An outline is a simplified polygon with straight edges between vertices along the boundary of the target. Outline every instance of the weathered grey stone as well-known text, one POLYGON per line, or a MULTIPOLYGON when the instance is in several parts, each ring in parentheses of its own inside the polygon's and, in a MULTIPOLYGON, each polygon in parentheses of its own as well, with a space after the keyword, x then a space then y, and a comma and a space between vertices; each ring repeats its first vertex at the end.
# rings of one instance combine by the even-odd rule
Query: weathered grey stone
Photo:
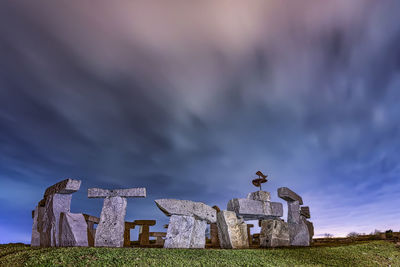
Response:
POLYGON ((159 209, 164 212, 168 216, 174 215, 193 216, 199 220, 204 220, 210 223, 216 223, 216 210, 209 206, 201 202, 196 202, 187 200, 167 199, 156 199, 155 202, 159 209))
POLYGON ((39 224, 43 219, 44 211, 44 207, 36 206, 35 210, 33 212, 33 223, 32 227, 31 246, 34 247, 39 247, 40 245, 40 235, 41 229, 39 228, 39 224))
POLYGON ((146 197, 146 188, 138 188, 120 189, 116 189, 110 190, 98 188, 89 188, 88 191, 88 198, 102 198, 119 196, 120 197, 146 197))
POLYGON ((277 247, 290 246, 290 241, 288 224, 281 220, 264 220, 261 222, 260 243, 260 247, 277 247))
POLYGON ((248 248, 249 246, 247 230, 247 226, 243 219, 238 219, 235 212, 231 211, 224 211, 217 212, 217 219, 218 235, 220 243, 221 248, 232 248, 236 249, 243 248, 248 248))
POLYGON ((283 188, 278 188, 278 196, 283 199, 289 202, 292 201, 297 201, 301 204, 299 205, 303 205, 303 201, 301 197, 297 194, 288 188, 286 187, 281 187, 283 188))
POLYGON ((289 201, 287 202, 288 208, 288 215, 287 219, 289 223, 299 223, 300 219, 300 206, 298 201, 289 201))
POLYGON ((263 191, 259 190, 259 191, 252 192, 247 195, 248 200, 249 199, 263 201, 270 201, 270 192, 263 191))
POLYGON ((96 230, 95 237, 95 247, 123 247, 124 241, 125 217, 126 213, 127 201, 125 197, 114 196, 116 197, 109 197, 105 198, 102 209, 98 226, 96 230))
POLYGON ((84 217, 82 213, 76 213, 64 212, 60 214, 60 246, 65 247, 84 247, 88 246, 88 227, 84 217))
POLYGON ((196 220, 193 216, 175 215, 171 215, 166 237, 164 244, 164 248, 205 248, 205 232, 207 224, 205 220, 196 220))
POLYGON ((310 244, 310 236, 307 225, 306 226, 305 220, 300 219, 302 220, 299 220, 299 223, 288 223, 289 228, 290 244, 293 246, 309 246, 310 244))
POLYGON ((205 248, 205 242, 206 240, 205 233, 207 226, 207 222, 204 220, 198 220, 196 219, 194 223, 194 226, 190 244, 190 248, 205 248))
POLYGON ((305 219, 305 217, 303 217, 304 220, 307 226, 310 238, 310 244, 312 243, 314 234, 314 228, 313 223, 305 219))
POLYGON ((39 222, 38 226, 40 230, 40 246, 42 247, 59 246, 59 221, 61 212, 70 212, 70 207, 72 196, 71 194, 53 194, 47 196, 45 206, 43 212, 43 219, 39 222))
POLYGON ((47 188, 44 194, 44 199, 48 197, 49 195, 58 194, 70 194, 75 192, 79 190, 81 184, 81 180, 67 179, 48 187, 50 188, 47 188))
POLYGON ((246 220, 268 219, 272 219, 283 216, 283 208, 282 203, 275 202, 261 201, 249 199, 239 199, 235 198, 230 200, 227 205, 227 211, 234 211, 238 216, 242 216, 246 220))
POLYGON ((300 208, 300 214, 306 218, 311 218, 310 214, 310 210, 308 206, 304 206, 300 208))

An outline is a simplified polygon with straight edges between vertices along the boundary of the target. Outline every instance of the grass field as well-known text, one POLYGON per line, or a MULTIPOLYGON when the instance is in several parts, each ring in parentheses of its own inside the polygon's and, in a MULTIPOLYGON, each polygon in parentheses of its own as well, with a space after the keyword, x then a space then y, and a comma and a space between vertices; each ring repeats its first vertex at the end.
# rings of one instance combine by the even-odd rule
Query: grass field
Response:
POLYGON ((209 249, 203 250, 168 249, 148 248, 35 248, 21 244, 0 245, 0 266, 400 266, 400 249, 395 247, 394 243, 383 241, 370 241, 344 245, 339 245, 303 248, 260 249, 236 250, 209 249))

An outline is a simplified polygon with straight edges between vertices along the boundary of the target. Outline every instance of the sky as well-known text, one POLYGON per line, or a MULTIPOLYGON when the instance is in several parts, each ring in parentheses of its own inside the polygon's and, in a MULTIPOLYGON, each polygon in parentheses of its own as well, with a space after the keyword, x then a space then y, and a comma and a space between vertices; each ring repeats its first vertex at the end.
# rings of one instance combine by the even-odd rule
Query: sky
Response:
POLYGON ((30 243, 32 221, 31 214, 47 187, 67 178, 82 179, 81 189, 73 194, 71 211, 99 216, 103 199, 87 199, 87 189, 91 187, 112 188, 147 187, 147 198, 129 198, 126 220, 157 219, 157 224, 150 230, 161 231, 169 219, 155 206, 154 199, 173 198, 199 201, 225 209, 229 199, 246 197, 247 193, 258 190, 250 183, 259 169, 270 176, 263 189, 271 192, 272 201, 282 202, 286 213, 286 202, 277 197, 277 188, 287 186, 301 196, 310 208, 317 238, 327 233, 345 237, 349 232, 370 233, 376 229, 400 231, 400 16, 400 1, 346 0, 324 1, 315 0, 187 1, 65 1, 0 1, 0 243, 19 242, 30 243))

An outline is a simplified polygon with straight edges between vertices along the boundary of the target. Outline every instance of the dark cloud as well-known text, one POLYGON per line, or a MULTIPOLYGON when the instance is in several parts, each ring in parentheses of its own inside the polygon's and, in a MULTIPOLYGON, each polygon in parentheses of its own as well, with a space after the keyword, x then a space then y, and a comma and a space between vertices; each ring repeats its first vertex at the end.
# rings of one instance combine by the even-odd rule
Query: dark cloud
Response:
POLYGON ((400 6, 396 1, 337 1, 330 3, 309 0, 288 5, 280 1, 255 1, 247 4, 209 1, 195 5, 177 1, 171 4, 100 1, 95 6, 88 2, 73 3, 69 1, 15 2, 1 2, 0 7, 0 146, 1 213, 10 215, 0 220, 1 242, 30 240, 30 213, 46 187, 66 177, 83 179, 82 190, 74 195, 73 212, 85 212, 98 215, 101 208, 101 201, 87 199, 85 193, 88 187, 125 187, 146 186, 149 198, 129 200, 127 219, 157 218, 159 227, 168 220, 153 204, 155 198, 177 198, 201 201, 224 208, 230 198, 244 196, 253 189, 249 182, 254 172, 260 169, 272 175, 267 190, 275 191, 277 187, 288 186, 303 195, 307 204, 311 206, 317 233, 345 234, 351 231, 369 231, 394 227, 395 219, 390 214, 399 213, 398 203, 393 199, 399 199, 399 120, 398 115, 399 86, 400 32, 398 14, 400 6), (372 216, 381 220, 365 220, 372 216))

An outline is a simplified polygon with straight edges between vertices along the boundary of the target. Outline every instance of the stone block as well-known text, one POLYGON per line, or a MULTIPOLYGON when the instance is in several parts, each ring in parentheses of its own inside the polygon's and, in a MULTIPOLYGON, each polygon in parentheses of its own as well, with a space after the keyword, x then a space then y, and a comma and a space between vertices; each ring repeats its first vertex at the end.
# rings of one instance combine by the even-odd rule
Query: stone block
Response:
POLYGON ((198 220, 196 219, 194 223, 194 225, 191 239, 190 244, 190 248, 205 248, 205 242, 206 240, 205 233, 207 226, 207 222, 204 220, 198 220))
POLYGON ((286 187, 281 187, 283 188, 278 188, 278 196, 283 199, 290 202, 293 201, 298 201, 300 205, 303 205, 303 201, 301 197, 297 194, 288 188, 286 187))
POLYGON ((79 190, 81 183, 81 181, 79 180, 70 179, 66 179, 47 188, 44 194, 44 199, 51 195, 56 194, 70 194, 75 192, 79 190))
POLYGON ((281 203, 275 202, 260 201, 256 200, 248 199, 238 199, 236 198, 229 201, 227 205, 227 211, 234 211, 238 216, 242 216, 246 220, 270 219, 272 219, 283 216, 283 207, 281 203))
POLYGON ((310 244, 312 243, 314 234, 314 228, 313 223, 309 221, 304 218, 303 219, 305 222, 307 226, 310 238, 310 244))
POLYGON ((89 188, 88 191, 88 198, 99 198, 114 197, 118 196, 119 197, 131 198, 132 197, 146 197, 146 188, 139 188, 119 189, 114 189, 110 190, 98 188, 89 188))
POLYGON ((60 246, 65 247, 88 247, 88 227, 84 217, 82 213, 77 213, 63 212, 60 216, 60 246))
POLYGON ((308 206, 304 206, 300 208, 300 214, 306 218, 309 219, 307 218, 311 218, 310 214, 310 210, 308 206))
POLYGON ((31 246, 34 247, 39 247, 40 245, 40 234, 41 230, 39 227, 39 226, 43 220, 44 211, 44 207, 36 206, 35 210, 34 210, 32 215, 33 215, 32 233, 31 240, 31 246))
POLYGON ((156 199, 155 202, 159 209, 164 212, 167 216, 176 215, 188 216, 192 216, 199 220, 204 220, 210 223, 216 223, 216 210, 209 206, 201 202, 196 202, 187 200, 167 199, 156 199))
POLYGON ((235 212, 229 211, 220 211, 217 215, 218 236, 219 238, 221 248, 232 248, 237 249, 244 248, 248 248, 249 246, 247 230, 247 226, 243 219, 238 219, 235 212))
POLYGON ((288 223, 281 220, 264 220, 261 222, 260 243, 260 247, 277 247, 290 246, 290 241, 288 223))
POLYGON ((190 248, 193 231, 194 226, 195 222, 195 218, 193 216, 171 215, 166 237, 164 244, 164 248, 190 248))
POLYGON ((53 194, 47 196, 43 213, 43 219, 38 225, 41 230, 40 233, 40 247, 54 247, 60 245, 59 238, 59 221, 61 212, 70 212, 70 207, 72 196, 71 194, 53 194))
POLYGON ((290 243, 293 246, 309 246, 310 244, 310 233, 309 233, 307 225, 303 219, 299 219, 299 223, 292 223, 288 222, 289 231, 290 243))
POLYGON ((247 195, 247 199, 257 200, 262 201, 270 201, 270 192, 263 191, 259 190, 259 191, 252 192, 247 195))
POLYGON ((300 205, 298 201, 289 201, 287 202, 288 208, 288 212, 287 221, 290 223, 299 223, 300 219, 300 205))
POLYGON ((98 226, 96 230, 95 237, 95 247, 123 247, 124 242, 125 217, 126 213, 127 201, 125 197, 114 196, 116 197, 109 197, 105 198, 102 209, 98 226))

